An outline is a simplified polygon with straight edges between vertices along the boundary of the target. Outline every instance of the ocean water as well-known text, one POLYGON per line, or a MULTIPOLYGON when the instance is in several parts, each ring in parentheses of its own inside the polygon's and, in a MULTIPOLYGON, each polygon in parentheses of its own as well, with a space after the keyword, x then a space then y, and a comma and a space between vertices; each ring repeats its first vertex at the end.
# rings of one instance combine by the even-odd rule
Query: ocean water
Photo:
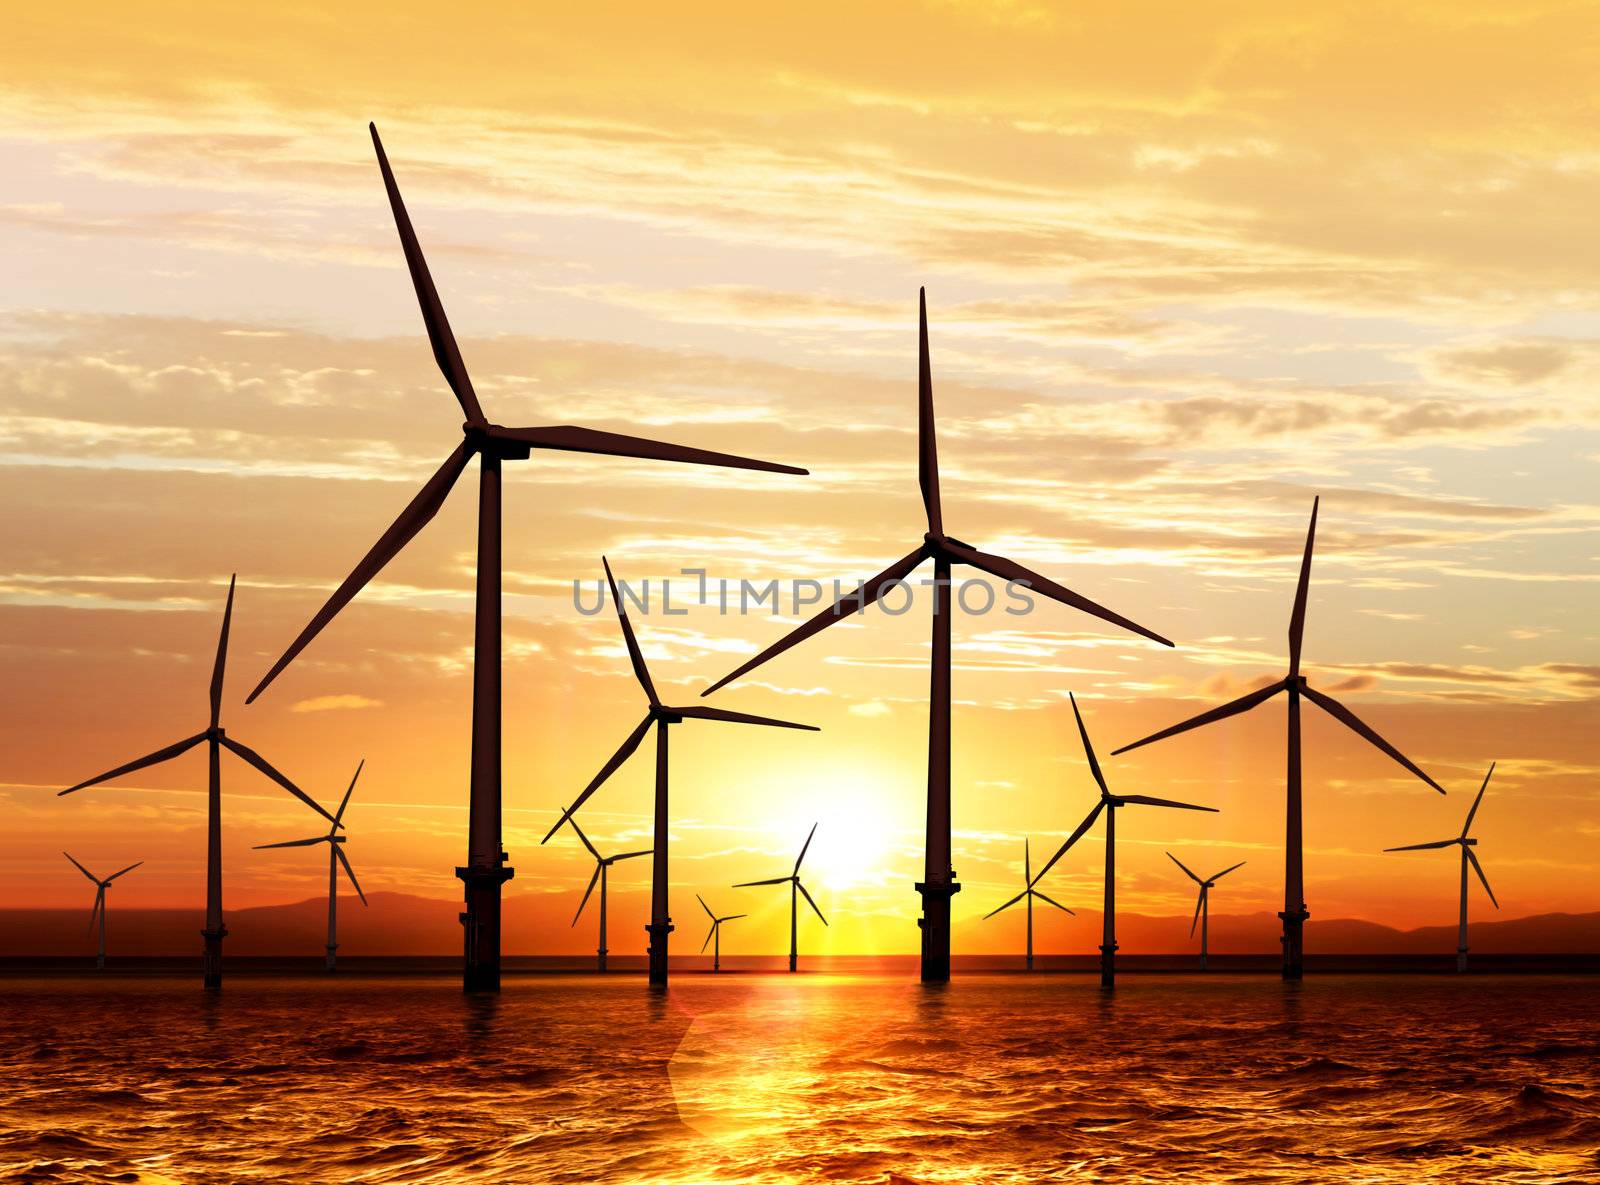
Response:
POLYGON ((1264 976, 1127 975, 1109 996, 1087 975, 969 975, 932 990, 899 973, 682 975, 660 996, 636 976, 550 975, 509 978, 500 998, 465 998, 447 977, 233 978, 220 998, 206 998, 193 978, 53 977, 0 980, 0 1179, 37 1182, 898 1182, 1555 1182, 1600 1180, 1600 980, 1580 977, 1318 977, 1294 987, 1264 976))

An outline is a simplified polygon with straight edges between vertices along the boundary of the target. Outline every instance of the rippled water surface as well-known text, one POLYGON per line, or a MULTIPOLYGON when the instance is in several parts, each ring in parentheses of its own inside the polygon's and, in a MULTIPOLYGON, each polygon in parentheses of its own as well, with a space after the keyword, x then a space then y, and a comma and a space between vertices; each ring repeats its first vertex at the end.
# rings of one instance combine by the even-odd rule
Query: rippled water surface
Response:
POLYGON ((206 999, 190 979, 19 979, 0 982, 0 1178, 34 1181, 247 1182, 1316 1181, 1600 1181, 1600 987, 1587 978, 1326 977, 1292 988, 1265 977, 1128 976, 1110 998, 1084 976, 969 976, 931 991, 902 975, 683 975, 662 998, 636 977, 534 976, 509 980, 500 999, 465 999, 449 979, 233 979, 220 999, 206 999))

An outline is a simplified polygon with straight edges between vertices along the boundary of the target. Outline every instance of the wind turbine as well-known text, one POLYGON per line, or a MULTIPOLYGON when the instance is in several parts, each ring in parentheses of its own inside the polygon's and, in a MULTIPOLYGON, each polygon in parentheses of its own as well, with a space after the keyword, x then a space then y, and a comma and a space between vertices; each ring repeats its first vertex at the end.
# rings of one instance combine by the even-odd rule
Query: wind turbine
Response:
POLYGON ((1025 855, 1024 860, 1025 888, 1023 892, 1014 897, 984 916, 984 920, 991 918, 1019 902, 1026 900, 1027 922, 1026 970, 1032 971, 1034 965, 1033 930, 1033 899, 1037 897, 1050 905, 1071 915, 1076 916, 1074 911, 1062 905, 1038 890, 1034 886, 1035 882, 1031 875, 1031 861, 1029 851, 1029 842, 1025 837, 1025 855))
POLYGON ((599 929, 597 955, 597 972, 604 973, 607 969, 607 944, 608 870, 613 864, 622 860, 651 854, 651 849, 623 853, 603 858, 578 825, 576 818, 571 818, 569 822, 583 844, 596 861, 596 867, 571 924, 575 927, 598 880, 600 886, 599 911, 599 929))
POLYGON ((178 757, 202 742, 208 743, 209 757, 206 920, 204 931, 203 981, 206 989, 221 989, 221 943, 227 932, 222 915, 221 790, 220 755, 224 747, 337 826, 335 819, 258 753, 226 734, 220 723, 221 699, 236 577, 231 578, 210 687, 210 714, 208 727, 201 732, 59 792, 63 796, 178 757))
POLYGON ((729 915, 721 917, 716 916, 709 908, 700 895, 696 894, 697 899, 708 916, 711 920, 711 927, 701 949, 702 955, 707 944, 713 944, 713 972, 720 972, 720 927, 723 923, 748 916, 744 914, 729 915))
POLYGON ((1014 583, 1170 647, 1173 642, 1007 558, 985 553, 945 533, 942 520, 928 341, 925 290, 919 291, 919 481, 926 514, 927 532, 914 550, 708 688, 707 695, 832 624, 867 609, 930 557, 934 562, 934 597, 930 678, 929 751, 924 880, 914 886, 922 897, 921 940, 921 979, 927 982, 943 982, 949 979, 950 945, 950 898, 961 889, 951 865, 951 614, 947 599, 953 566, 963 564, 1014 583))
POLYGON ((1075 701, 1069 692, 1069 697, 1092 775, 1100 790, 1099 801, 1052 857, 1034 880, 1041 881, 1055 863, 1089 830, 1103 810, 1106 814, 1103 931, 1101 950, 1101 982, 1103 987, 1114 987, 1115 975, 1115 853, 1116 811, 1125 805, 1136 804, 1210 812, 1215 813, 1217 809, 1142 795, 1112 795, 1109 791, 1075 701))
POLYGON ((1336 699, 1309 686, 1299 670, 1312 556, 1319 501, 1314 501, 1288 634, 1289 666, 1286 678, 1113 751, 1113 756, 1249 710, 1286 691, 1288 699, 1285 872, 1285 908, 1279 915, 1283 923, 1283 979, 1296 981, 1303 976, 1303 926, 1309 914, 1304 901, 1302 835, 1302 780, 1300 714, 1301 697, 1308 699, 1443 795, 1443 788, 1336 699))
POLYGON ((333 821, 327 834, 310 838, 256 846, 256 850, 302 847, 325 843, 329 845, 328 892, 328 925, 325 949, 325 969, 329 972, 336 970, 337 931, 336 927, 337 889, 337 875, 340 864, 364 906, 368 904, 342 846, 346 843, 346 836, 336 834, 342 826, 342 817, 364 765, 364 758, 359 764, 350 784, 333 817, 333 821))
POLYGON ((89 924, 89 932, 94 933, 98 921, 98 944, 96 962, 96 970, 103 970, 105 965, 106 909, 106 893, 112 882, 141 865, 142 861, 127 867, 101 880, 88 871, 85 867, 68 853, 62 853, 86 877, 97 886, 97 890, 89 924))
POLYGON ((369 126, 396 226, 436 360, 465 415, 462 440, 256 687, 246 702, 252 702, 325 626, 433 518, 474 453, 480 459, 468 860, 455 874, 464 883, 464 989, 499 990, 501 886, 515 874, 502 847, 501 674, 501 469, 503 461, 528 459, 533 448, 802 474, 805 469, 575 426, 510 428, 489 422, 482 411, 374 124, 369 126))
POLYGON ((1242 861, 1215 874, 1211 878, 1202 879, 1168 851, 1167 856, 1191 879, 1199 885, 1199 890, 1195 914, 1191 924, 1190 938, 1194 935, 1196 924, 1200 927, 1201 942, 1200 955, 1200 970, 1208 970, 1208 942, 1209 892, 1217 880, 1246 863, 1242 861))
POLYGON ((651 936, 649 950, 649 980, 654 986, 667 984, 668 935, 673 931, 668 903, 668 728, 689 718, 814 731, 819 731, 815 726, 703 706, 676 707, 663 704, 656 692, 607 560, 601 557, 634 673, 649 702, 647 713, 573 803, 564 812, 540 843, 545 843, 633 753, 653 724, 656 728, 652 901, 652 919, 647 929, 651 936))
POLYGON ((826 927, 827 920, 800 880, 798 874, 805 855, 817 827, 814 823, 795 863, 792 873, 788 876, 738 884, 732 887, 752 887, 788 883, 791 887, 791 943, 789 957, 789 971, 793 974, 797 969, 797 893, 804 896, 810 906, 826 927))
POLYGON ((1494 906, 1498 909, 1498 903, 1473 849, 1478 843, 1477 838, 1469 836, 1469 831, 1496 764, 1492 764, 1467 815, 1460 836, 1450 839, 1386 849, 1389 852, 1446 848, 1457 844, 1461 847, 1460 870, 1460 907, 1456 969, 1458 973, 1467 970, 1467 934, 1468 916, 1467 912, 1468 868, 1469 863, 1475 872, 1494 906))

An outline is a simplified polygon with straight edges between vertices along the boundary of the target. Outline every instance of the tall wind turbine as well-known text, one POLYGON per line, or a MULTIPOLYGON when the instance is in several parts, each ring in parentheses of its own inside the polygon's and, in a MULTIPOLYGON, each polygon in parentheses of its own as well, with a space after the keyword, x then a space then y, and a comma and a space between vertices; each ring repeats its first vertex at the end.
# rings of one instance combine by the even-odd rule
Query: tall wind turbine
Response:
POLYGON ((924 880, 914 886, 922 897, 921 940, 921 980, 941 983, 949 979, 950 943, 950 898, 961 889, 951 865, 950 731, 951 727, 951 575, 954 565, 966 565, 1024 587, 1170 647, 1171 641, 1007 558, 982 552, 945 533, 942 520, 924 289, 919 294, 919 479, 928 527, 922 542, 908 554, 702 692, 707 695, 834 623, 864 611, 928 559, 934 560, 934 599, 931 654, 928 777, 924 880))
POLYGON ((455 872, 464 885, 464 989, 499 990, 501 886, 515 874, 501 845, 501 789, 501 468, 504 461, 528 459, 533 449, 591 453, 805 475, 805 469, 575 426, 508 428, 489 422, 482 411, 374 125, 369 126, 392 211, 435 358, 464 413, 463 439, 256 687, 246 702, 252 702, 325 626, 433 518, 474 453, 480 460, 478 514, 468 861, 455 872))
POLYGON ((781 884, 789 884, 791 888, 791 925, 790 929, 791 943, 789 955, 789 972, 797 971, 797 893, 804 896, 810 906, 826 927, 828 921, 800 880, 798 873, 817 826, 814 822, 795 864, 792 873, 787 876, 737 884, 732 887, 750 887, 781 884))
POLYGON ((127 867, 103 879, 97 878, 69 853, 63 852, 67 859, 86 877, 98 887, 96 893, 89 923, 89 932, 94 933, 98 922, 98 942, 96 962, 96 970, 103 970, 105 965, 106 949, 106 893, 111 884, 119 877, 142 865, 142 861, 127 867))
POLYGON ((1289 667, 1286 678, 1113 751, 1113 756, 1249 710, 1282 693, 1287 693, 1287 736, 1285 909, 1279 915, 1283 923, 1283 979, 1296 981, 1303 976, 1303 926, 1309 914, 1304 901, 1302 834, 1302 788, 1300 700, 1305 697, 1443 795, 1444 791, 1437 783, 1337 700, 1308 686, 1299 669, 1307 603, 1309 580, 1319 501, 1314 500, 1288 633, 1289 667))
POLYGON ((1142 795, 1112 795, 1108 788, 1075 701, 1069 692, 1074 714, 1090 770, 1100 792, 1099 801, 1052 857, 1035 880, 1041 880, 1050 869, 1091 827, 1103 810, 1106 814, 1103 931, 1101 950, 1101 982, 1103 987, 1114 987, 1115 977, 1115 855, 1116 811, 1125 805, 1134 804, 1210 812, 1214 813, 1217 809, 1142 795))
POLYGON ((302 847, 325 843, 329 845, 328 872, 328 922, 325 949, 325 969, 329 972, 336 971, 337 927, 337 875, 341 866, 365 908, 368 904, 342 846, 346 843, 346 836, 337 833, 342 826, 342 817, 364 765, 364 758, 359 764, 351 782, 333 817, 333 821, 327 834, 310 838, 255 846, 257 850, 302 847))
POLYGON ((654 687, 608 562, 603 558, 605 572, 635 676, 645 694, 649 705, 645 716, 540 842, 546 843, 637 748, 653 724, 656 728, 656 755, 654 813, 652 899, 652 919, 649 925, 649 979, 652 984, 664 986, 667 982, 668 935, 673 931, 668 903, 668 728, 689 718, 814 731, 819 731, 815 726, 703 706, 676 707, 663 704, 654 687))
POLYGON ((1033 925, 1033 899, 1037 898, 1075 917, 1074 911, 1062 905, 1035 888, 1035 882, 1031 874, 1031 860, 1029 852, 1029 842, 1025 837, 1024 875, 1025 883, 1025 890, 984 916, 984 920, 991 918, 1021 901, 1026 901, 1027 923, 1026 969, 1031 972, 1034 966, 1033 925))
POLYGON ((1208 940, 1209 892, 1217 880, 1246 863, 1242 861, 1221 871, 1208 878, 1202 879, 1168 851, 1167 856, 1192 880, 1199 886, 1196 910, 1191 925, 1190 938, 1194 935, 1196 924, 1200 927, 1201 944, 1200 951, 1200 970, 1208 970, 1208 940))
POLYGON ((604 973, 607 969, 607 952, 608 871, 612 865, 622 860, 651 854, 652 849, 648 849, 617 854, 609 857, 602 857, 578 825, 576 818, 568 820, 584 846, 596 861, 596 867, 571 924, 574 928, 598 881, 600 886, 599 909, 599 925, 597 955, 597 972, 604 973))
POLYGON ((208 989, 221 989, 221 942, 227 932, 222 915, 221 787, 220 756, 224 747, 333 823, 333 817, 253 749, 230 737, 220 725, 221 699, 236 577, 231 578, 210 687, 210 725, 201 732, 59 792, 63 796, 175 758, 205 741, 209 750, 209 774, 207 820, 207 882, 203 969, 204 986, 208 989))
POLYGON ((746 917, 746 913, 719 917, 713 913, 700 895, 696 894, 697 899, 711 921, 711 927, 701 949, 702 955, 707 944, 713 944, 713 972, 720 972, 720 926, 726 922, 746 917))
POLYGON ((1460 845, 1460 907, 1456 969, 1458 973, 1466 971, 1468 950, 1467 937, 1468 915, 1467 904, 1468 882, 1467 870, 1469 862, 1497 910, 1498 903, 1473 849, 1479 841, 1469 835, 1471 825, 1496 766, 1492 764, 1467 815, 1460 836, 1444 840, 1384 849, 1388 852, 1446 848, 1455 845, 1460 845))

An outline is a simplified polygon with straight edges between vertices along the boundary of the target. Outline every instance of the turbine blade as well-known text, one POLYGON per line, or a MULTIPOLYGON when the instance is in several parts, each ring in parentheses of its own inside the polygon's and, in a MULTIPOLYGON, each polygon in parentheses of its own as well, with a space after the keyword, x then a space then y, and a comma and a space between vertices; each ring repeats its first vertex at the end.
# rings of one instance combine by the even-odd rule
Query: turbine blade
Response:
POLYGON ((820 731, 819 727, 811 725, 705 706, 693 706, 682 708, 674 707, 667 710, 673 713, 690 718, 811 731, 820 731))
POLYGON ((647 714, 638 726, 634 729, 574 802, 568 807, 542 840, 541 844, 546 842, 628 758, 638 747, 653 721, 653 716, 647 714))
POLYGON ((1214 808, 1154 797, 1141 795, 1121 795, 1116 797, 1117 801, 1124 803, 1155 806, 1218 813, 1218 808, 1214 808))
POLYGON ((87 932, 92 935, 97 921, 104 907, 105 897, 104 887, 98 887, 89 921, 87 932))
POLYGON ((577 911, 574 915, 571 925, 575 926, 581 915, 600 876, 601 866, 597 864, 577 911))
POLYGON ((1361 720, 1349 709, 1331 697, 1306 686, 1301 686, 1301 692, 1314 703, 1403 766, 1409 771, 1442 794, 1446 793, 1435 781, 1361 720))
POLYGON ((1486 790, 1495 768, 1496 763, 1492 762, 1478 793, 1470 809, 1461 833, 1462 838, 1466 838, 1473 820, 1486 790))
POLYGON ((942 539, 937 546, 953 559, 1009 581, 1021 583, 1030 590, 1169 647, 1175 645, 1172 641, 1008 558, 986 553, 948 539, 942 539))
POLYGON ((748 882, 736 883, 731 887, 750 887, 790 883, 795 879, 792 875, 783 877, 775 878, 753 882, 748 882))
POLYGON ((319 843, 328 842, 329 836, 318 836, 311 838, 260 845, 254 845, 252 850, 263 850, 311 846, 319 843))
POLYGON ((1445 840, 1401 846, 1382 850, 1388 852, 1440 849, 1455 845, 1459 843, 1458 839, 1453 838, 1445 840))
POLYGON ((1279 681, 1220 706, 1206 711, 1178 724, 1157 732, 1137 741, 1113 750, 1112 755, 1117 755, 1192 729, 1245 712, 1285 690, 1286 683, 1279 681))
POLYGON ((333 844, 333 851, 350 882, 357 892, 362 903, 365 907, 368 903, 353 871, 351 864, 342 847, 333 844))
POLYGON ((596 861, 604 862, 599 852, 594 847, 580 827, 575 817, 570 817, 567 822, 577 834, 584 847, 586 848, 596 861))
POLYGON ((825 926, 829 924, 826 918, 809 893, 803 884, 796 879, 795 884, 799 891, 825 926))
POLYGON ((1481 866, 1473 850, 1469 847, 1464 850, 1486 892, 1497 909, 1499 908, 1498 903, 1481 866))
POLYGON ((106 878, 107 885, 118 878, 142 865, 143 861, 141 861, 122 869, 106 878))
POLYGON ((653 854, 653 849, 646 849, 622 854, 611 857, 609 862, 613 864, 622 860, 653 854))
POLYGON ((737 915, 730 915, 716 919, 719 925, 727 922, 728 921, 744 918, 750 916, 745 914, 739 914, 737 915))
POLYGON ((488 434, 497 439, 513 441, 536 448, 626 457, 799 475, 806 475, 810 472, 803 468, 744 456, 684 446, 579 426, 563 425, 519 428, 490 427, 488 434))
POLYGON ((1094 807, 1075 830, 1051 858, 1033 881, 1036 885, 1062 856, 1087 832, 1106 805, 1106 800, 1102 798, 1094 807))
POLYGON ((1031 860, 1029 844, 1029 839, 1025 837, 1025 884, 1032 884, 1031 867, 1031 860))
POLYGON ((1065 912, 1072 916, 1076 916, 1075 911, 1061 904, 1039 890, 1031 889, 1032 894, 1056 908, 1065 912))
POLYGON ((1069 691, 1069 697, 1080 734, 1089 766, 1095 781, 1104 795, 1110 793, 1097 760, 1085 726, 1078 709, 1073 694, 1069 691))
POLYGON ((222 626, 220 632, 210 690, 211 727, 215 729, 219 725, 226 657, 230 628, 236 578, 236 574, 231 576, 222 626))
POLYGON ((799 869, 808 850, 810 842, 814 836, 818 824, 814 822, 798 856, 794 868, 794 875, 798 875, 799 869))
POLYGON ((63 854, 85 877, 98 886, 101 881, 91 873, 79 862, 68 853, 63 850, 63 854))
POLYGON ((648 700, 652 706, 657 706, 660 702, 626 611, 625 606, 606 557, 602 555, 602 561, 615 609, 619 620, 632 667, 638 682, 646 694, 648 700))
POLYGON ((58 796, 70 794, 82 789, 161 763, 179 756, 207 738, 209 733, 203 732, 125 764, 59 792, 58 796))
POLYGON ((709 918, 711 918, 715 923, 715 916, 706 904, 701 896, 697 892, 696 898, 709 918))
POLYGON ((1018 894, 984 916, 982 920, 987 920, 1023 900, 1029 894, 1027 889, 1018 894))
POLYGON ((699 952, 703 954, 705 950, 710 943, 712 936, 715 934, 718 924, 714 917, 711 926, 708 930, 706 937, 699 952))
POLYGON ((1169 852, 1167 852, 1168 857, 1183 871, 1193 880, 1198 884, 1204 884, 1203 880, 1196 875, 1185 865, 1169 852))
POLYGON ((358 766, 334 816, 334 822, 339 823, 349 802, 355 786, 364 766, 364 758, 358 762, 358 766))
POLYGON ((825 628, 871 605, 927 558, 930 553, 925 543, 824 610, 703 691, 702 696, 708 695, 825 628))
POLYGON ((328 812, 255 751, 242 743, 229 736, 221 736, 220 742, 236 755, 300 800, 337 827, 339 825, 328 812))
POLYGON ((251 704, 278 675, 333 618, 436 514, 470 458, 469 443, 462 441, 347 577, 246 699, 251 704))
POLYGON ((940 490, 928 336, 925 289, 919 289, 919 401, 918 405, 919 481, 926 512, 928 531, 937 538, 943 536, 940 490))
POLYGON ((1289 629, 1289 661, 1291 678, 1298 676, 1308 593, 1309 580, 1318 510, 1320 499, 1319 495, 1314 501, 1289 629))
POLYGON ((1213 883, 1229 873, 1244 865, 1248 861, 1241 861, 1229 867, 1211 877, 1209 882, 1213 883))
POLYGON ((1190 932, 1189 936, 1192 938, 1197 927, 1201 909, 1206 897, 1206 890, 1203 884, 1197 896, 1195 911, 1192 919, 1190 932))
POLYGON ((437 364, 457 398, 468 420, 481 425, 485 419, 433 282, 375 125, 368 124, 399 236, 437 364))

